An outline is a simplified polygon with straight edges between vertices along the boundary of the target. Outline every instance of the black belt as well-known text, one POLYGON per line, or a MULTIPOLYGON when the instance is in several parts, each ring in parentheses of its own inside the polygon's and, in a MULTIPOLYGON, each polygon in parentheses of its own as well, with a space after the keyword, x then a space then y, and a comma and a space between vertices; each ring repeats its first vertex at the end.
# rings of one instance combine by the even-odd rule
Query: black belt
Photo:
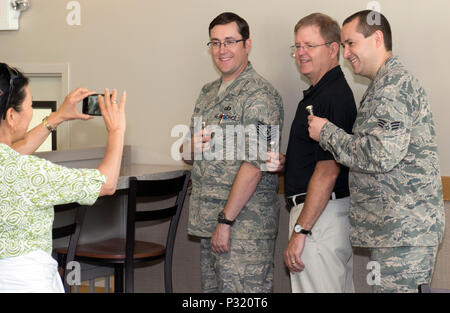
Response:
MULTIPOLYGON (((306 193, 304 194, 299 194, 294 196, 286 197, 286 202, 288 206, 289 209, 297 205, 304 203, 306 198, 306 193)), ((337 191, 332 193, 330 196, 330 200, 334 200, 344 198, 349 196, 349 192, 347 191, 341 192, 337 191)))

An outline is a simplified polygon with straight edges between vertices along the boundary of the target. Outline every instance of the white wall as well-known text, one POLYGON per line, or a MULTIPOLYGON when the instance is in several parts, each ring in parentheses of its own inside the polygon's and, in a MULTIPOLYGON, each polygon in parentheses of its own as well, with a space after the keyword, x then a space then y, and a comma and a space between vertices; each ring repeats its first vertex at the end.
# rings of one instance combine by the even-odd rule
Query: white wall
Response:
MULTIPOLYGON (((293 27, 300 18, 310 13, 321 12, 336 18, 340 24, 349 15, 368 6, 369 1, 357 0, 322 0, 310 1, 288 0, 230 0, 226 1, 212 0, 81 0, 81 26, 69 26, 66 22, 68 0, 31 0, 31 8, 21 16, 19 31, 0 31, 0 60, 9 63, 70 63, 70 89, 81 85, 100 92, 106 87, 128 90, 127 120, 128 124, 126 143, 133 146, 133 161, 143 163, 174 163, 169 151, 177 138, 171 138, 171 129, 178 124, 188 124, 194 103, 203 84, 217 78, 218 74, 214 68, 206 44, 208 40, 208 25, 213 18, 224 11, 233 11, 248 21, 253 42, 250 59, 257 70, 281 92, 285 106, 285 124, 281 149, 285 151, 290 125, 302 90, 307 88, 307 82, 301 78, 289 53, 289 46, 293 44, 293 27)), ((450 68, 448 56, 450 45, 450 22, 448 18, 450 2, 446 0, 379 0, 382 12, 387 16, 393 29, 394 53, 400 55, 403 62, 420 80, 428 93, 437 127, 442 173, 450 177, 450 147, 447 143, 450 132, 450 125, 447 121, 450 111, 448 89, 450 68)), ((72 148, 104 145, 105 134, 102 119, 86 122, 70 122, 70 144, 72 148)), ((341 61, 358 103, 367 85, 367 80, 354 77, 347 62, 341 61)))

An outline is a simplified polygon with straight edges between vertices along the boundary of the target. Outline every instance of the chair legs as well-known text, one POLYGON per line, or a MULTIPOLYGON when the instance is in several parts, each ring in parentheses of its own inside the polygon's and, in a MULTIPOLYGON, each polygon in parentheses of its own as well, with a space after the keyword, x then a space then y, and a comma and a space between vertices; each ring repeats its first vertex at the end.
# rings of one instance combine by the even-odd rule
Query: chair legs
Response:
POLYGON ((124 273, 125 271, 125 289, 125 293, 133 293, 134 291, 134 266, 125 266, 124 265, 123 263, 119 263, 114 265, 114 292, 117 293, 123 293, 124 291, 124 273), (126 270, 124 271, 124 266, 126 270))
POLYGON ((71 287, 68 285, 67 280, 67 270, 65 267, 66 263, 66 259, 67 255, 57 253, 56 255, 56 259, 58 264, 58 271, 60 275, 62 280, 63 286, 65 293, 70 293, 71 291, 71 287))
POLYGON ((125 263, 125 292, 128 293, 133 293, 134 291, 134 265, 132 261, 130 263, 126 262, 125 263))
MULTIPOLYGON (((124 293, 124 281, 125 283, 125 293, 134 293, 134 263, 130 266, 126 266, 122 263, 114 264, 114 293, 124 293), (125 273, 125 279, 123 278, 125 273)), ((164 262, 164 275, 165 293, 173 293, 172 274, 172 261, 170 257, 167 257, 164 262)))
POLYGON ((172 281, 172 258, 166 254, 166 257, 164 263, 164 276, 165 292, 167 293, 171 293, 173 292, 172 281))
POLYGON ((114 267, 114 292, 117 293, 123 293, 123 283, 124 285, 123 276, 123 264, 115 264, 114 267))

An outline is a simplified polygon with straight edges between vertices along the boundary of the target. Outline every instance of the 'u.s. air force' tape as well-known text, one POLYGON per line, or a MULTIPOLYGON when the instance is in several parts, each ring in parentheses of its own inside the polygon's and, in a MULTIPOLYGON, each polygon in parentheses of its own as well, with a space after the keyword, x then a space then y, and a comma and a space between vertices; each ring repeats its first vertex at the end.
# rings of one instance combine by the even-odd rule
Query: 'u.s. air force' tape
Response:
POLYGON ((400 129, 401 123, 402 122, 398 121, 390 122, 384 119, 378 119, 377 124, 378 126, 387 131, 395 131, 399 129, 400 129))

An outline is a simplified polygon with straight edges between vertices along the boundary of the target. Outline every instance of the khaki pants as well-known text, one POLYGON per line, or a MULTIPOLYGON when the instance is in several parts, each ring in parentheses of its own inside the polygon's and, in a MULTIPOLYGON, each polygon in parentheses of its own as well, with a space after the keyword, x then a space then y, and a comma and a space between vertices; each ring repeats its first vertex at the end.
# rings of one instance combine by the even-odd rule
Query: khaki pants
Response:
MULTIPOLYGON (((308 293, 318 292, 327 293, 349 293, 354 292, 353 277, 353 253, 349 238, 349 228, 350 228, 348 216, 349 210, 349 197, 329 201, 327 206, 317 221, 312 230, 312 235, 307 236, 301 259, 305 265, 305 270, 299 273, 291 274, 291 282, 292 292, 297 293, 303 292, 308 293)), ((292 208, 290 214, 289 234, 291 235, 295 224, 303 208, 303 203, 292 208)))

